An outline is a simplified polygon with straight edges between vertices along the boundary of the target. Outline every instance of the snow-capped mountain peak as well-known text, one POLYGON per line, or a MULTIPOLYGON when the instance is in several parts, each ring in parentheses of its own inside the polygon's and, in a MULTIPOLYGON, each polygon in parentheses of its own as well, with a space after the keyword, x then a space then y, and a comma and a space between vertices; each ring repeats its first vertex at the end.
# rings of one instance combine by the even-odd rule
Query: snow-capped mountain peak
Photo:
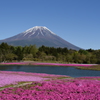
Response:
POLYGON ((79 50, 80 48, 70 43, 58 36, 46 27, 44 26, 36 26, 34 27, 33 27, 27 30, 12 37, 8 38, 5 39, 0 41, 1 42, 6 42, 10 44, 11 45, 23 46, 30 45, 34 45, 34 44, 39 47, 43 45, 45 46, 54 47, 63 47, 61 48, 66 47, 69 49, 72 49, 79 50))
POLYGON ((25 35, 24 36, 28 35, 29 34, 28 38, 29 37, 37 33, 35 32, 38 31, 37 34, 38 36, 40 34, 44 36, 44 33, 48 33, 51 34, 56 35, 56 34, 49 30, 47 27, 43 26, 37 26, 33 27, 21 33, 25 35))

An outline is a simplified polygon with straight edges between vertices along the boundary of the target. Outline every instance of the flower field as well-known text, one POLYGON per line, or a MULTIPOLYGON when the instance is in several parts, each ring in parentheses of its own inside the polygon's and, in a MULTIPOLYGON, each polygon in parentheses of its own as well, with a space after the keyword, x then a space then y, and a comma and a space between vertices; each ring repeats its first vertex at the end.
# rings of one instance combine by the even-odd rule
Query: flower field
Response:
POLYGON ((18 72, 4 71, 0 71, 0 100, 100 100, 100 77, 87 77, 73 78, 68 76, 62 75, 57 75, 47 74, 43 73, 43 74, 38 73, 34 73, 18 72))
POLYGON ((0 63, 0 65, 48 65, 52 66, 50 65, 55 66, 80 66, 87 67, 95 65, 98 65, 96 64, 67 64, 53 63, 43 63, 29 62, 13 62, 9 63, 0 63))

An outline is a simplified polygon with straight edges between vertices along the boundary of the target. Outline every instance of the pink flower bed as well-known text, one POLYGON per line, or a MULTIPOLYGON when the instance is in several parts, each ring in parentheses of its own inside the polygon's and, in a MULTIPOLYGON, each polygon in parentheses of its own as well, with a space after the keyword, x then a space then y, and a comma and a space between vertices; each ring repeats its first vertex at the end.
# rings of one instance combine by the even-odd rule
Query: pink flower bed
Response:
POLYGON ((19 62, 13 62, 11 63, 0 63, 3 65, 22 65, 27 64, 29 63, 19 62))
POLYGON ((83 79, 85 80, 71 79, 72 80, 65 79, 61 79, 63 80, 46 81, 42 82, 33 82, 32 84, 24 86, 13 88, 8 88, 1 91, 0 92, 0 100, 100 100, 100 81, 96 80, 87 80, 83 79))
POLYGON ((56 75, 50 74, 52 75, 48 74, 42 73, 44 74, 37 73, 33 73, 19 72, 5 71, 0 71, 0 87, 11 84, 17 84, 17 82, 26 81, 39 81, 50 80, 50 78, 55 78, 64 77, 68 77, 70 76, 60 75, 56 75))
POLYGON ((57 75, 47 74, 43 73, 43 74, 38 73, 34 73, 18 72, 4 71, 0 71, 0 87, 11 84, 17 84, 17 82, 26 81, 34 81, 30 84, 24 85, 25 86, 13 87, 5 88, 4 90, 0 90, 0 100, 100 100, 100 77, 84 77, 76 78, 72 79, 71 77, 63 75, 57 75), (64 76, 67 79, 63 79, 64 76), (57 79, 60 78, 62 79, 57 79), (47 80, 49 81, 44 81, 47 80))
POLYGON ((28 74, 24 72, 10 72, 4 71, 0 71, 0 87, 11 84, 17 84, 17 82, 26 81, 43 81, 49 79, 47 78, 43 78, 37 75, 35 75, 31 73, 28 74))
POLYGON ((82 66, 87 67, 92 66, 97 64, 66 64, 54 63, 38 63, 26 62, 16 62, 14 63, 2 63, 0 64, 7 65, 29 65, 27 64, 36 65, 51 65, 54 66, 52 65, 59 66, 82 66))

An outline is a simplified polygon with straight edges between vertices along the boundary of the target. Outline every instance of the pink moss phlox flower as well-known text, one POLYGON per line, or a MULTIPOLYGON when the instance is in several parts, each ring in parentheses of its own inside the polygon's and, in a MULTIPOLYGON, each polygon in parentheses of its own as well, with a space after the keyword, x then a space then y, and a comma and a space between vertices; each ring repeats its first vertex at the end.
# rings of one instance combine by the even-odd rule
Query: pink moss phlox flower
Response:
POLYGON ((70 78, 66 79, 59 79, 47 81, 44 80, 49 78, 45 78, 43 77, 50 77, 50 78, 55 77, 64 77, 61 75, 52 75, 43 73, 43 74, 38 73, 34 73, 18 72, 4 71, 0 71, 0 86, 5 85, 22 81, 34 81, 33 83, 18 87, 13 87, 7 88, 3 90, 0 91, 0 100, 100 100, 100 80, 99 82, 100 77, 83 77, 71 79, 70 78))
POLYGON ((54 63, 38 63, 26 62, 13 62, 11 63, 2 63, 0 64, 7 65, 29 65, 27 64, 36 65, 50 65, 55 66, 53 65, 60 66, 82 66, 87 67, 92 66, 97 64, 66 64, 54 63))
POLYGON ((0 91, 0 100, 28 100, 26 99, 31 100, 100 100, 100 81, 88 80, 82 79, 84 80, 75 79, 69 80, 69 81, 66 79, 62 80, 54 80, 47 82, 48 81, 44 81, 33 83, 32 82, 31 87, 30 85, 14 88, 8 88, 4 90, 0 91))
POLYGON ((27 74, 23 72, 10 72, 4 71, 0 71, 0 87, 11 84, 16 84, 17 82, 26 81, 43 81, 49 79, 47 78, 43 78, 30 73, 28 74, 27 74))

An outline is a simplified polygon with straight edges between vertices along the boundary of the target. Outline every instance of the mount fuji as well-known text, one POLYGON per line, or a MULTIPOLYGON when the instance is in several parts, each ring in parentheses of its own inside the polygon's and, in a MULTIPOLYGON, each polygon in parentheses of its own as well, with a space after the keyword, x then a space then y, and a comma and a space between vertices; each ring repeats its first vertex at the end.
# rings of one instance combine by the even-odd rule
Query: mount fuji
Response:
POLYGON ((11 45, 16 46, 23 46, 30 45, 34 45, 34 44, 38 47, 42 46, 42 45, 50 47, 57 47, 55 48, 59 47, 63 48, 65 47, 69 49, 72 49, 77 50, 82 49, 70 43, 58 36, 46 27, 38 26, 36 26, 27 30, 12 37, 4 39, 5 40, 0 40, 0 43, 5 42, 11 45))

